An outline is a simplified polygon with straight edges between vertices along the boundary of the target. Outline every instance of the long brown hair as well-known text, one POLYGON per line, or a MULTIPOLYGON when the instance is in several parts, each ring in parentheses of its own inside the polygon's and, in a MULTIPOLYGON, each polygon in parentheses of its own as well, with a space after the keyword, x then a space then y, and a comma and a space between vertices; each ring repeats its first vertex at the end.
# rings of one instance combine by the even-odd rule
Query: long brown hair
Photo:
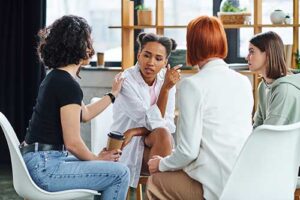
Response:
POLYGON ((284 46, 282 41, 279 35, 272 31, 268 31, 270 32, 266 32, 255 35, 250 41, 250 43, 256 47, 261 51, 266 53, 267 61, 266 76, 271 79, 276 79, 285 76, 288 72, 288 71, 285 60, 284 51, 284 46))

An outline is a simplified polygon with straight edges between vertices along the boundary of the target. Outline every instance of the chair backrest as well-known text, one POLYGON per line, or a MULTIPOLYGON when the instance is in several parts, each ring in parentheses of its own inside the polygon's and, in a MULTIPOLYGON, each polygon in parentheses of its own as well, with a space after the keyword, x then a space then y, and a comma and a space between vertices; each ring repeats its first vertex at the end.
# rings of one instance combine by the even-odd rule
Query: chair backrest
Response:
POLYGON ((15 190, 20 196, 24 197, 31 196, 28 194, 30 194, 43 191, 37 186, 36 185, 31 178, 19 149, 20 142, 19 141, 11 125, 5 116, 0 112, 0 124, 4 133, 6 139, 8 144, 11 160, 13 175, 13 183, 15 190))
POLYGON ((0 112, 0 126, 1 126, 8 144, 11 160, 13 175, 13 184, 16 192, 20 196, 26 199, 37 200, 45 200, 68 199, 82 199, 88 197, 92 195, 102 195, 95 190, 80 189, 68 190, 56 192, 49 192, 42 189, 37 186, 33 181, 27 169, 26 165, 20 152, 19 147, 20 143, 11 125, 5 116, 0 112))
POLYGON ((286 200, 293 199, 297 181, 298 169, 300 162, 300 158, 299 154, 300 150, 300 122, 295 124, 278 126, 264 125, 256 128, 250 136, 243 148, 221 195, 221 200, 253 200, 259 199, 286 200))
MULTIPOLYGON (((110 104, 108 107, 97 116, 91 120, 91 151, 96 154, 100 152, 106 145, 108 137, 107 135, 110 131, 110 128, 112 124, 113 120, 113 104, 110 104)), ((91 103, 93 103, 99 100, 101 98, 95 97, 91 99, 91 103)))

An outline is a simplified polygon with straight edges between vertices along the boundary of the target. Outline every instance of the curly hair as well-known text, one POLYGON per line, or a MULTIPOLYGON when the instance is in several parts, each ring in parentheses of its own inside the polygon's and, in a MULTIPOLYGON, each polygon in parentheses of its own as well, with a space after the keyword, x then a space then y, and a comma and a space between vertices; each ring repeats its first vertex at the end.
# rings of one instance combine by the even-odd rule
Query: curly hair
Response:
POLYGON ((67 15, 58 19, 51 25, 45 28, 40 30, 38 34, 40 40, 37 51, 41 62, 45 64, 49 68, 56 68, 66 66, 70 64, 74 64, 78 65, 82 59, 86 59, 91 58, 94 54, 94 50, 92 46, 91 36, 91 27, 87 23, 87 22, 84 18, 72 15, 67 15))

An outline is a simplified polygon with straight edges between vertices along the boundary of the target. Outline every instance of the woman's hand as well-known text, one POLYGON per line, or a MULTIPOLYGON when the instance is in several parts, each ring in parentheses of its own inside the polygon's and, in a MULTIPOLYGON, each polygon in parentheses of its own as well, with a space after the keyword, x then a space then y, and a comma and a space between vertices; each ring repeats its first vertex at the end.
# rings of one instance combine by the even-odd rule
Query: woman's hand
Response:
POLYGON ((124 134, 124 138, 125 138, 123 142, 122 149, 130 142, 133 136, 135 136, 136 132, 136 129, 132 128, 134 129, 128 129, 124 134))
POLYGON ((98 155, 98 159, 101 160, 112 161, 117 162, 119 159, 122 152, 122 151, 118 149, 119 150, 115 150, 107 151, 105 147, 98 155))
POLYGON ((178 65, 172 68, 171 69, 169 64, 168 63, 167 70, 165 76, 165 78, 163 86, 166 89, 170 89, 180 80, 181 76, 180 77, 180 72, 179 68, 183 66, 182 65, 178 65))
POLYGON ((122 84, 124 80, 125 79, 120 76, 122 76, 122 72, 118 73, 115 77, 112 85, 112 90, 111 92, 116 98, 119 93, 122 87, 122 84))
POLYGON ((159 172, 159 166, 160 160, 163 158, 161 157, 156 155, 152 157, 148 162, 148 166, 150 174, 152 174, 158 172, 159 172))

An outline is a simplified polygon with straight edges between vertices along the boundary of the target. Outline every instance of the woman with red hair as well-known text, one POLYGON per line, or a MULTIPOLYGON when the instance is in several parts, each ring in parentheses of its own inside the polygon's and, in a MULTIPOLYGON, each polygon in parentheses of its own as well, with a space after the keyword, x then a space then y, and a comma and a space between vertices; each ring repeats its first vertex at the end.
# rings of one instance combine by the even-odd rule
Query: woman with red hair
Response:
POLYGON ((187 28, 187 62, 194 66, 198 66, 199 72, 194 75, 182 80, 180 86, 179 101, 178 105, 180 111, 178 128, 176 133, 178 140, 177 146, 170 156, 162 158, 154 155, 148 162, 149 170, 152 174, 148 181, 147 194, 150 199, 205 199, 212 200, 219 199, 220 196, 242 147, 250 134, 252 130, 252 125, 251 114, 253 106, 253 100, 251 84, 246 77, 230 69, 223 60, 227 55, 227 44, 226 35, 222 24, 216 17, 204 16, 200 16, 190 22, 187 28))

